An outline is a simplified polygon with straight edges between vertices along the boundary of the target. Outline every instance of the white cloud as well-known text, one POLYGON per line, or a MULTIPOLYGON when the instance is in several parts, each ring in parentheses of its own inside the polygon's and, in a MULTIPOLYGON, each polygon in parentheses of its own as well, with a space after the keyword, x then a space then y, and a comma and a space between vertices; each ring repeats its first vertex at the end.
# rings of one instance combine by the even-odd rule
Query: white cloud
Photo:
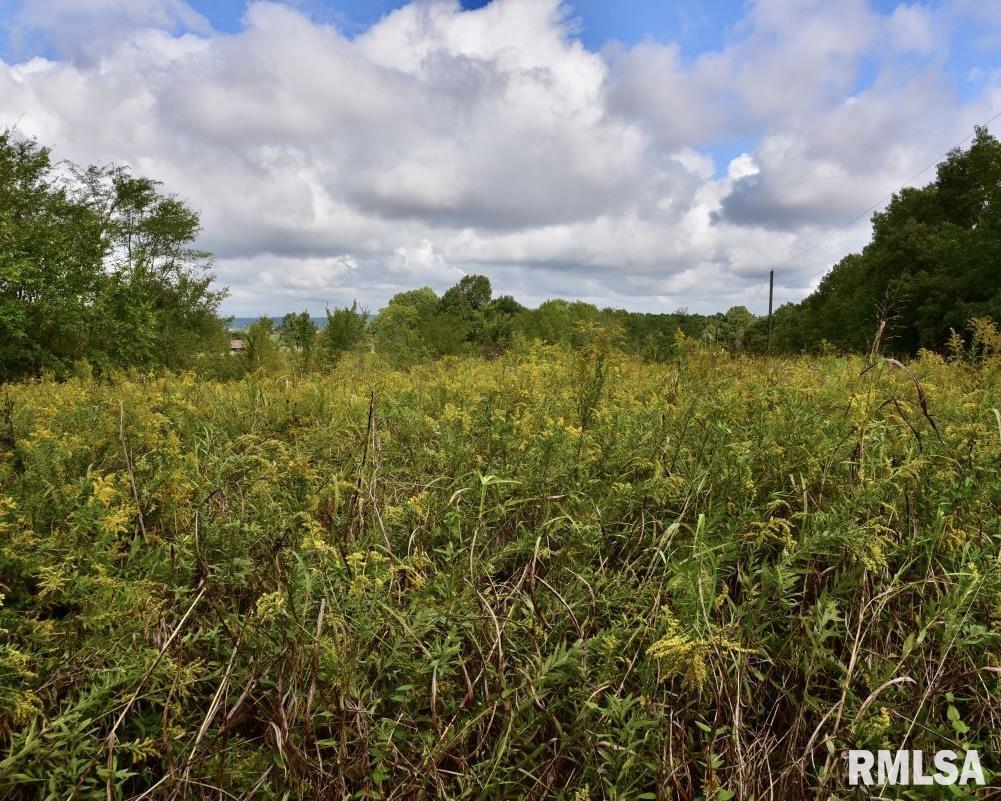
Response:
POLYGON ((416 244, 397 247, 394 252, 394 258, 389 260, 387 264, 390 273, 403 277, 412 281, 437 284, 457 282, 464 275, 463 271, 450 265, 447 259, 438 251, 430 240, 423 239, 416 244))
POLYGON ((864 239, 865 223, 840 231, 801 259, 791 259, 965 136, 998 97, 998 79, 978 80, 979 97, 961 102, 946 75, 940 37, 960 12, 905 4, 883 15, 862 0, 757 0, 720 50, 689 58, 668 41, 590 52, 575 38, 569 9, 556 0, 498 0, 473 13, 444 0, 414 0, 355 39, 279 3, 252 3, 235 35, 216 32, 182 0, 32 0, 16 20, 20 39, 40 38, 61 55, 0 65, 0 124, 13 123, 77 162, 124 162, 163 181, 202 212, 205 245, 217 252, 219 280, 232 288, 228 309, 241 315, 359 301, 375 309, 396 291, 426 283, 443 290, 465 273, 486 272, 496 286, 531 302, 556 294, 635 308, 713 310, 738 302, 762 309, 766 270, 781 265, 779 298, 801 295, 838 256, 864 239))
POLYGON ((890 45, 895 51, 904 53, 908 52, 927 53, 933 51, 937 44, 936 22, 932 13, 927 7, 919 5, 900 5, 892 12, 887 22, 890 45))
POLYGON ((760 170, 751 155, 747 153, 742 153, 731 160, 728 166, 727 177, 733 180, 737 180, 759 174, 760 170))
POLYGON ((97 63, 109 47, 143 29, 173 31, 184 30, 207 34, 213 30, 208 20, 182 0, 21 0, 14 23, 10 28, 10 42, 15 50, 41 44, 56 48, 67 57, 80 62, 97 63))

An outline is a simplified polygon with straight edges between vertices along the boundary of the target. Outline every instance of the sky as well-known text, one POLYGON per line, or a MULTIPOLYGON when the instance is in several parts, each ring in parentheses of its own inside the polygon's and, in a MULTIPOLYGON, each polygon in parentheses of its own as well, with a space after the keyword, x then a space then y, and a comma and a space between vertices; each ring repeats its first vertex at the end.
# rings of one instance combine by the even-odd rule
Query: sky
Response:
POLYGON ((200 245, 214 252, 217 281, 230 290, 222 311, 241 317, 359 304, 376 311, 396 292, 427 285, 441 292, 466 274, 487 274, 496 290, 531 305, 556 296, 642 311, 716 312, 741 304, 759 314, 767 308, 768 271, 775 269, 777 304, 804 298, 833 264, 869 239, 869 212, 901 186, 931 181, 934 163, 1001 110, 1001 3, 960 0, 902 3, 891 0, 650 0, 287 0, 0 0, 0 128, 13 126, 75 163, 117 163, 159 180, 201 214, 200 245))

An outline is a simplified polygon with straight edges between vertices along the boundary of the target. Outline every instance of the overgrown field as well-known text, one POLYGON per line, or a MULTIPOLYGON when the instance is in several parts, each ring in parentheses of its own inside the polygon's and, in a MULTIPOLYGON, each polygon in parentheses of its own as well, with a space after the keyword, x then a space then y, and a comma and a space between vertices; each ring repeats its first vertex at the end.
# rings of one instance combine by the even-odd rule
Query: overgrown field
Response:
POLYGON ((359 356, 322 375, 263 375, 223 384, 187 376, 25 383, 0 392, 0 795, 7 798, 352 798, 781 799, 847 797, 844 748, 979 748, 985 767, 997 769, 1001 735, 1001 404, 996 365, 926 356, 904 367, 881 359, 829 357, 764 361, 686 348, 670 365, 645 365, 613 351, 533 348, 490 361, 458 358, 398 373, 359 356))

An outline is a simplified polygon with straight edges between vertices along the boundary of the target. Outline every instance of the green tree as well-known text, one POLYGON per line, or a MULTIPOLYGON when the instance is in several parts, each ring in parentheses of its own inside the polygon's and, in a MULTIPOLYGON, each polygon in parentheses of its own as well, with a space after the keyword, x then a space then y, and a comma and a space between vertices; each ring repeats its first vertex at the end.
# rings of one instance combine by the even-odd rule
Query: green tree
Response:
POLYGON ((103 211, 108 260, 120 289, 106 296, 119 302, 106 318, 116 322, 107 346, 118 363, 175 367, 186 365, 192 355, 207 343, 220 347, 226 335, 217 308, 226 293, 212 289, 212 253, 193 247, 201 228, 198 214, 175 196, 160 192, 161 182, 132 175, 126 168, 116 167, 108 169, 91 168, 81 174, 81 183, 87 188, 91 203, 103 211))
POLYGON ((502 295, 490 301, 487 308, 491 312, 511 318, 524 311, 525 307, 510 295, 502 295))
POLYGON ((378 314, 371 324, 374 349, 394 366, 400 368, 409 368, 429 358, 430 352, 426 342, 422 337, 422 318, 415 307, 403 304, 390 304, 378 314))
POLYGON ((439 312, 422 322, 421 337, 434 357, 439 357, 451 355, 458 355, 469 351, 474 337, 474 330, 473 323, 456 314, 447 312, 439 312))
POLYGON ((56 175, 49 150, 32 141, 17 138, 11 131, 0 132, 0 378, 11 378, 48 368, 60 372, 77 359, 100 357, 93 346, 91 332, 101 321, 94 306, 110 285, 102 266, 106 249, 101 216, 56 175))
POLYGON ((513 345, 515 330, 514 319, 526 309, 510 295, 504 295, 490 301, 483 309, 477 339, 480 349, 485 355, 496 356, 513 345))
POLYGON ((435 314, 438 309, 440 301, 433 289, 425 286, 418 289, 410 290, 398 293, 391 298, 386 306, 396 307, 403 306, 413 308, 420 318, 427 318, 435 314))
POLYGON ((371 325, 373 343, 376 351, 396 367, 408 368, 432 357, 432 320, 438 311, 439 299, 431 288, 424 287, 419 289, 402 292, 392 297, 386 307, 376 316, 371 325))
POLYGON ((326 358, 332 362, 338 361, 343 354, 360 346, 365 341, 368 316, 367 311, 360 310, 354 301, 350 307, 338 308, 332 311, 327 309, 327 324, 319 335, 320 348, 326 358))
POLYGON ((482 311, 491 300, 492 288, 488 278, 481 275, 466 275, 457 284, 445 292, 440 301, 440 308, 441 312, 455 315, 467 320, 474 320, 477 313, 482 311))
POLYGON ((488 278, 480 275, 467 275, 442 295, 437 314, 425 323, 425 337, 434 352, 440 355, 459 353, 474 347, 489 346, 489 335, 487 321, 487 307, 491 300, 492 288, 488 278))
POLYGON ((919 347, 944 348, 952 330, 963 330, 974 316, 1001 320, 1001 274, 996 267, 1001 249, 1001 144, 984 128, 978 128, 968 150, 954 149, 938 167, 935 181, 922 188, 907 188, 894 195, 886 208, 872 216, 872 240, 860 253, 846 256, 824 277, 816 291, 799 304, 786 309, 774 329, 775 346, 784 350, 818 349, 826 342, 845 350, 863 351, 869 348, 878 329, 885 323, 883 347, 899 354, 913 354, 919 347))
POLYGON ((244 337, 245 348, 243 356, 248 370, 273 369, 279 362, 279 350, 276 343, 277 334, 273 319, 263 316, 249 326, 244 337))
POLYGON ((50 369, 62 373, 75 361, 86 358, 98 366, 184 367, 203 349, 224 351, 225 328, 216 311, 224 293, 211 289, 210 254, 192 247, 199 231, 198 215, 175 197, 162 194, 156 181, 133 177, 125 168, 56 169, 48 149, 7 131, 0 132, 0 378, 9 378, 50 369))
POLYGON ((745 334, 757 319, 745 306, 735 306, 726 311, 719 322, 717 329, 719 342, 732 350, 739 350, 743 348, 745 334))
POLYGON ((283 319, 280 328, 280 339, 286 347, 298 353, 302 366, 306 367, 311 363, 317 339, 318 328, 306 310, 300 313, 287 313, 283 319))
POLYGON ((569 303, 561 299, 554 299, 543 302, 536 309, 527 311, 518 316, 514 327, 530 340, 536 339, 549 343, 569 343, 573 335, 574 327, 569 303))

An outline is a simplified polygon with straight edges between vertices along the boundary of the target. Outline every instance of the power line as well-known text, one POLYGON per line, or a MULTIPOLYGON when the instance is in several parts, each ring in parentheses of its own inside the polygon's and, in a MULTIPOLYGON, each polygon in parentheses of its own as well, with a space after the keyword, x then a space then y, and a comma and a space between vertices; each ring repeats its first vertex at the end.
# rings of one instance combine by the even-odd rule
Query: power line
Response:
MULTIPOLYGON (((969 134, 951 147, 933 161, 905 181, 895 190, 885 195, 876 202, 845 223, 831 231, 823 237, 807 247, 789 257, 788 261, 793 262, 816 249, 867 215, 874 211, 893 196, 895 192, 913 182, 930 169, 937 165, 955 149, 973 138, 974 134, 969 134)), ((982 125, 976 127, 987 127, 1001 117, 1001 110, 982 125)))

